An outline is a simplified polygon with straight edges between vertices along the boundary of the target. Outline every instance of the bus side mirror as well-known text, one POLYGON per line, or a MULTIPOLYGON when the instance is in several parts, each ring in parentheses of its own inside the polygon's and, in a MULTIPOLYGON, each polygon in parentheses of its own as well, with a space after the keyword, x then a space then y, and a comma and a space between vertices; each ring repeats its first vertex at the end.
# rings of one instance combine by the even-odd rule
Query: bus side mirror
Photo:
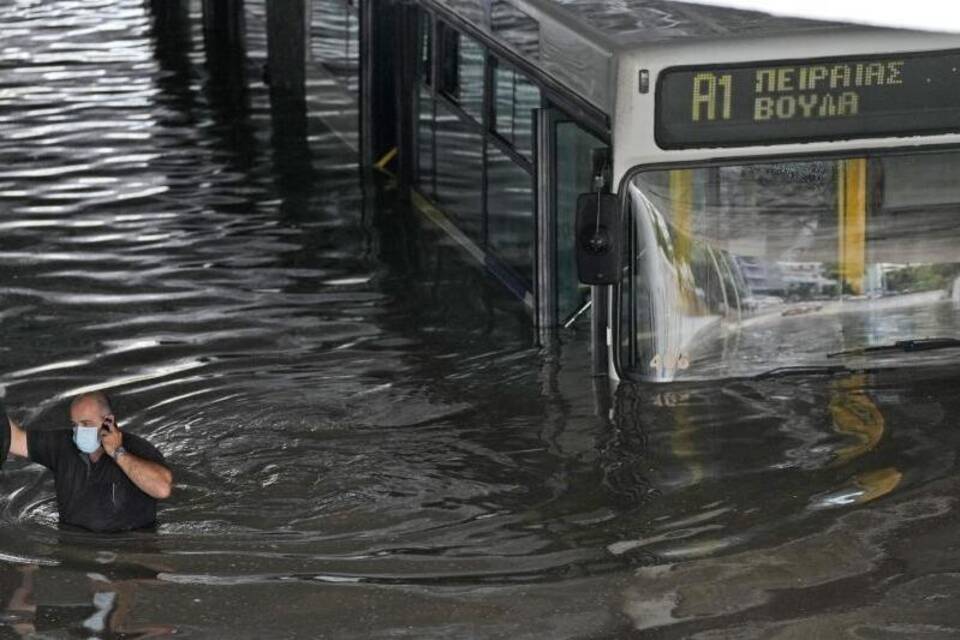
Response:
POLYGON ((609 193, 583 193, 578 198, 575 225, 576 259, 579 279, 581 283, 591 285, 609 285, 619 283, 622 270, 622 243, 618 212, 619 200, 617 196, 609 193))

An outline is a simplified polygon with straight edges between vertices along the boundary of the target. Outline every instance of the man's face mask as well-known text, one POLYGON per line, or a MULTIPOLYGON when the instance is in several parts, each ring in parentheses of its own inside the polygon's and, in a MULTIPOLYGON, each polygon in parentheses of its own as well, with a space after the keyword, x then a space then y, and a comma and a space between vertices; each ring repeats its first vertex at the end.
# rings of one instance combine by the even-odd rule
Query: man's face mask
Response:
POLYGON ((100 428, 96 427, 74 426, 73 431, 73 439, 75 444, 79 450, 85 453, 92 453, 98 449, 100 445, 100 428))

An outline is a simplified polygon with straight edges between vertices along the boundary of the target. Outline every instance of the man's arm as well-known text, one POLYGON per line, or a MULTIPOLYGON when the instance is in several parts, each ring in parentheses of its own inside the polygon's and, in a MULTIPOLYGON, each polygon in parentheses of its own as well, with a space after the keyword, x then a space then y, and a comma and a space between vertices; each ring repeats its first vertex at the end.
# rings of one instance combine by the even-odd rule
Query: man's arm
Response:
POLYGON ((171 493, 173 477, 171 471, 166 467, 158 463, 141 458, 131 453, 127 452, 115 459, 118 465, 138 488, 154 498, 162 500, 168 498, 171 493))
POLYGON ((118 465, 135 485, 150 496, 161 500, 169 497, 172 489, 173 476, 171 471, 165 466, 125 451, 119 458, 115 457, 116 449, 122 445, 123 435, 116 422, 115 418, 112 414, 106 417, 102 431, 101 444, 107 454, 114 458, 118 465))

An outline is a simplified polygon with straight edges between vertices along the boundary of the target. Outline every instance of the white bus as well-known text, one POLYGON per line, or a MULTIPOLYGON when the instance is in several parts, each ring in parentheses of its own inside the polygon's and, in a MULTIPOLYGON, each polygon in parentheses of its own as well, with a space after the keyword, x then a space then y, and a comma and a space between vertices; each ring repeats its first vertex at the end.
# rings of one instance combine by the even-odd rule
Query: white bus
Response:
MULTIPOLYGON (((960 35, 921 33, 773 17, 765 14, 650 0, 418 0, 396 10, 415 28, 397 56, 401 122, 399 149, 416 206, 457 240, 526 303, 542 339, 587 313, 592 316, 595 366, 614 379, 660 382, 851 370, 958 357, 960 342, 960 35)), ((366 10, 390 11, 388 2, 366 10)))

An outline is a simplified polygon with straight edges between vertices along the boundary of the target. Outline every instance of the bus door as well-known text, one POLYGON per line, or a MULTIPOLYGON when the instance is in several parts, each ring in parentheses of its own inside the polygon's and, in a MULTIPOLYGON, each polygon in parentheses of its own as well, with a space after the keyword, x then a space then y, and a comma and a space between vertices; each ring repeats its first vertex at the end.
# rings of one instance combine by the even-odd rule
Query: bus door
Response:
MULTIPOLYGON (((581 285, 578 279, 574 246, 574 226, 578 196, 586 192, 610 190, 610 146, 558 108, 550 107, 538 111, 537 179, 538 203, 538 289, 537 311, 541 342, 546 343, 555 335, 556 328, 571 326, 592 307, 600 288, 581 285)), ((606 309, 605 305, 597 305, 593 310, 594 319, 602 319, 606 309)))

